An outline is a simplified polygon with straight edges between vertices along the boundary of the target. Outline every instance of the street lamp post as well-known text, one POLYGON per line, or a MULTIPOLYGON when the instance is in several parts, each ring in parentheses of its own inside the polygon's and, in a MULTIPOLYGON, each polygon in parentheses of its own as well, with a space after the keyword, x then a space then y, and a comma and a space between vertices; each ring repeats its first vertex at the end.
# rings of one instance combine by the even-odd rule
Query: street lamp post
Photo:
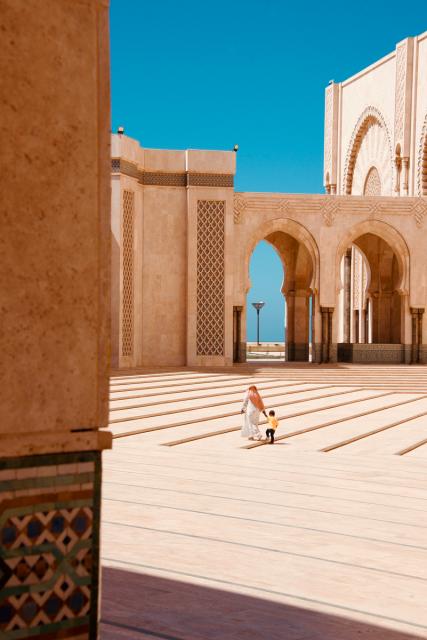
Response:
POLYGON ((257 314, 257 342, 258 346, 260 344, 259 333, 259 323, 260 311, 263 307, 266 304, 263 302, 253 302, 252 305, 256 310, 257 314))

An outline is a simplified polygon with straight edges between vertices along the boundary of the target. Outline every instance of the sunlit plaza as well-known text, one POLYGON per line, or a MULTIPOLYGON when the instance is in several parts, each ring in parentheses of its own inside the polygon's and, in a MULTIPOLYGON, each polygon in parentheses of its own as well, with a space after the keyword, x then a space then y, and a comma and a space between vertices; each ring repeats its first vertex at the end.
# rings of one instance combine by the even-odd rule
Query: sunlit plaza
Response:
POLYGON ((111 424, 115 446, 104 462, 102 546, 103 581, 102 638, 266 638, 351 640, 358 637, 396 639, 427 638, 425 601, 426 459, 427 378, 422 368, 396 367, 391 373, 382 367, 337 366, 313 369, 304 367, 236 367, 227 372, 179 370, 116 374, 111 381, 111 424), (245 388, 255 381, 268 405, 275 408, 282 421, 275 445, 242 441, 238 413, 245 388))

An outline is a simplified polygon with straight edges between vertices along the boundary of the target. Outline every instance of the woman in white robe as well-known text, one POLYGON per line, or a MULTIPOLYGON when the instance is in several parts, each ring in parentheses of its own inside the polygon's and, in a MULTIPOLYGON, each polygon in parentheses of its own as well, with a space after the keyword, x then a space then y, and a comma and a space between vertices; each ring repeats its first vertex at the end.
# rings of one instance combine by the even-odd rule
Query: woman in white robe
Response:
POLYGON ((266 418, 267 416, 262 399, 255 385, 251 385, 245 395, 241 412, 244 416, 243 424, 241 432, 241 437, 246 437, 250 440, 262 440, 263 437, 258 427, 260 414, 262 412, 266 418))

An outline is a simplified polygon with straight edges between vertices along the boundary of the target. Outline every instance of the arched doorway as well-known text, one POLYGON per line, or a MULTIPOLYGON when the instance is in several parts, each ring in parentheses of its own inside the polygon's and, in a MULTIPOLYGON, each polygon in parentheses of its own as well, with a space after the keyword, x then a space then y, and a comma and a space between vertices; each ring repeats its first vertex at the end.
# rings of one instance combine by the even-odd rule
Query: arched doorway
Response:
POLYGON ((283 286, 285 279, 285 265, 276 247, 266 240, 261 240, 256 246, 251 256, 249 268, 250 280, 250 287, 246 296, 246 329, 247 341, 246 356, 248 361, 261 359, 276 361, 285 359, 285 301, 283 293, 283 286))
POLYGON ((345 246, 341 243, 339 267, 340 285, 339 292, 338 361, 404 361, 406 295, 407 289, 403 285, 407 278, 408 255, 406 247, 397 232, 387 225, 373 221, 360 226, 358 234, 356 230, 345 246), (373 345, 379 345, 376 349, 373 345))
MULTIPOLYGON (((314 294, 313 284, 315 275, 315 264, 313 258, 312 247, 303 241, 300 232, 299 236, 286 232, 286 221, 281 220, 282 229, 270 228, 262 239, 274 247, 283 265, 284 277, 281 290, 285 300, 284 336, 285 344, 285 360, 290 361, 311 361, 311 346, 314 330, 313 326, 314 294)), ((250 281, 248 279, 247 294, 250 288, 250 281)), ((246 314, 251 313, 246 306, 246 314)))

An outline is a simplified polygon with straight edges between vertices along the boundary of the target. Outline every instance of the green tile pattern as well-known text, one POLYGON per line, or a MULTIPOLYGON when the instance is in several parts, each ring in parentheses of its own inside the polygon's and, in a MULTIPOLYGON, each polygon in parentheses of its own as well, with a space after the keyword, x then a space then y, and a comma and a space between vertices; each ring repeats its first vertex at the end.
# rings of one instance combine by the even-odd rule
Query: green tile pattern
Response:
POLYGON ((12 459, 0 459, 0 637, 5 640, 36 637, 40 639, 65 638, 80 635, 95 638, 97 631, 97 615, 101 461, 99 451, 41 456, 29 456, 12 459))

